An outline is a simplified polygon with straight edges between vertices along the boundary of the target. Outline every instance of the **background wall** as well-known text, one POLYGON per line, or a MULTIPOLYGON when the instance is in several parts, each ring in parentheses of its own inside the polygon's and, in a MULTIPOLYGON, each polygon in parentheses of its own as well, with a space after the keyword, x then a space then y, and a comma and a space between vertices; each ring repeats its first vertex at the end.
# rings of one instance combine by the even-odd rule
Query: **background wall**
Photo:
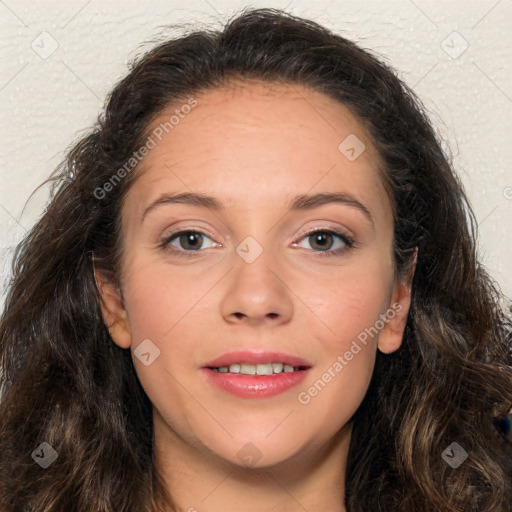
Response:
POLYGON ((420 96, 454 157, 456 167, 465 185, 479 222, 481 259, 508 296, 512 298, 512 146, 511 142, 512 126, 512 0, 451 1, 398 0, 394 1, 328 1, 294 0, 255 2, 216 0, 190 0, 185 9, 182 1, 102 1, 98 0, 56 1, 0 0, 0 201, 0 308, 2 307, 13 249, 41 212, 48 197, 48 187, 42 187, 28 200, 31 194, 61 161, 67 148, 93 123, 102 106, 106 94, 127 69, 127 63, 158 40, 174 33, 168 25, 186 23, 218 26, 244 6, 283 8, 294 14, 310 18, 379 53, 420 96))

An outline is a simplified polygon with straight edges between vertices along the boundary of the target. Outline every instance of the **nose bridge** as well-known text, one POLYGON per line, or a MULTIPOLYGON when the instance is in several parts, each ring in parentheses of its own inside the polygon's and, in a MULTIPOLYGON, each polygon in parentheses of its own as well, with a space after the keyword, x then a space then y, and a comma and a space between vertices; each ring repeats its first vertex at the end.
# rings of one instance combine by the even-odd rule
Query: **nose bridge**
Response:
POLYGON ((248 235, 236 248, 233 257, 234 268, 230 275, 230 284, 223 299, 222 308, 223 315, 226 319, 243 317, 253 321, 261 321, 266 318, 280 319, 282 321, 290 318, 293 310, 293 305, 290 292, 279 273, 279 264, 275 250, 269 243, 264 247, 265 240, 259 241, 254 237, 248 235))
POLYGON ((235 249, 236 256, 234 258, 234 271, 237 277, 238 282, 244 281, 253 282, 253 286, 260 284, 266 287, 273 285, 272 281, 276 279, 276 270, 279 265, 273 248, 269 243, 264 246, 257 241, 254 237, 250 236, 243 240, 235 249))

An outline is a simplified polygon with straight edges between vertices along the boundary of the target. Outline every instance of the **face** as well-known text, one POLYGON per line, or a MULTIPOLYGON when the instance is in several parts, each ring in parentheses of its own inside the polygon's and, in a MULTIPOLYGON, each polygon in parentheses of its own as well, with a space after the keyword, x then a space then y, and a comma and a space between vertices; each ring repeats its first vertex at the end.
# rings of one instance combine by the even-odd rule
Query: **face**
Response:
MULTIPOLYGON (((345 106, 317 92, 302 87, 244 82, 196 96, 197 104, 150 151, 138 169, 139 175, 126 197, 122 213, 123 238, 122 299, 103 282, 103 314, 116 344, 131 349, 137 374, 154 407, 155 432, 169 440, 235 464, 245 464, 249 455, 254 466, 263 467, 316 451, 349 424, 369 385, 377 348, 387 353, 399 348, 409 305, 409 288, 395 279, 392 252, 393 223, 391 207, 379 175, 378 156, 363 128, 345 106), (299 371, 279 373, 281 363, 297 367, 299 371), (241 375, 233 372, 269 372, 273 375, 241 375), (192 195, 208 196, 210 202, 191 200, 192 195), (189 199, 171 200, 177 194, 190 194, 189 199), (211 369, 229 365, 230 371, 211 369), (259 362, 262 366, 236 366, 259 362)), ((169 120, 178 104, 154 119, 150 132, 169 120)))

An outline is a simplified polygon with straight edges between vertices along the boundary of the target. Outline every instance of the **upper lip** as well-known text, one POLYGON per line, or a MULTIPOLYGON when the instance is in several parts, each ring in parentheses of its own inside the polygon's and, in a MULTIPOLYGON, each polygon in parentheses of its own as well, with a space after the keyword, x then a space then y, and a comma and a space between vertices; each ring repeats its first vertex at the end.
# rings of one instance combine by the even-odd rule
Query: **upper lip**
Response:
POLYGON ((237 350, 225 354, 211 361, 204 365, 205 368, 211 368, 228 367, 234 364, 261 364, 273 362, 287 364, 296 367, 302 366, 308 368, 312 366, 307 360, 296 356, 280 352, 259 350, 237 350))

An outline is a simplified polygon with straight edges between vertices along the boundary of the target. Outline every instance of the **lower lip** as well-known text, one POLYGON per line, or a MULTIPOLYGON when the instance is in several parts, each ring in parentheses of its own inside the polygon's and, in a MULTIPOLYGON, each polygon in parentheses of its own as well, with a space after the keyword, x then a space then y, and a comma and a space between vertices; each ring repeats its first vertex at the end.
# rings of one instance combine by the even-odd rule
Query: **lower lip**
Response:
POLYGON ((236 396, 246 398, 262 398, 274 396, 284 392, 302 382, 310 369, 287 373, 282 373, 265 376, 248 375, 228 373, 221 373, 208 368, 203 368, 202 370, 208 381, 222 389, 236 396))

